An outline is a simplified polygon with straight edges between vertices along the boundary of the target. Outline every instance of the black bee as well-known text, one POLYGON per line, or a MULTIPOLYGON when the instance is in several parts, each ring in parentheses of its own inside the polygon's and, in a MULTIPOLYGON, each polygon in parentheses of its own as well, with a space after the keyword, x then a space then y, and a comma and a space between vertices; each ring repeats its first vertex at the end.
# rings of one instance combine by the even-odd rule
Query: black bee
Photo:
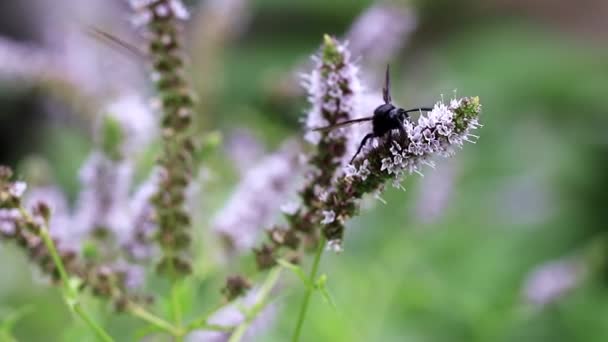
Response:
MULTIPOLYGON (((372 121, 373 131, 363 138, 357 151, 350 161, 351 164, 369 140, 375 137, 382 137, 391 132, 395 129, 399 130, 402 135, 406 134, 404 126, 405 120, 409 120, 409 112, 425 111, 427 112, 432 110, 432 108, 424 107, 410 109, 406 110, 393 105, 390 93, 390 72, 388 64, 385 75, 385 85, 382 92, 384 103, 375 109, 373 116, 345 121, 329 126, 312 129, 315 131, 329 131, 339 127, 361 122, 372 121)), ((392 144, 392 134, 388 134, 388 145, 392 144)))

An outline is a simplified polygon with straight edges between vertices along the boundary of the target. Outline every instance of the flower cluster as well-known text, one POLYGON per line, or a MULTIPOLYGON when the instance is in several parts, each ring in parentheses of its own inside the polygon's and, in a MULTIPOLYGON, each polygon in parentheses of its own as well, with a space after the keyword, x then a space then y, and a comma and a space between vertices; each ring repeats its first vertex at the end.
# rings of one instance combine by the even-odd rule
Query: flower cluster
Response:
POLYGON ((194 154, 196 150, 191 131, 192 111, 194 100, 190 87, 183 74, 184 59, 181 55, 178 21, 187 19, 189 15, 181 0, 132 0, 131 5, 135 12, 134 23, 144 28, 152 65, 152 78, 156 85, 161 110, 163 114, 162 120, 163 154, 159 159, 160 173, 160 185, 153 199, 156 209, 156 217, 159 229, 157 239, 163 251, 163 257, 158 266, 159 272, 173 276, 185 275, 191 271, 188 250, 191 240, 189 229, 191 219, 185 207, 186 190, 191 180, 195 165, 194 154))
POLYGON ((301 192, 303 206, 309 210, 318 210, 317 204, 324 191, 331 186, 336 174, 347 161, 348 152, 353 144, 356 127, 345 127, 327 131, 314 131, 315 128, 330 126, 347 120, 354 119, 354 109, 361 92, 361 86, 358 76, 358 69, 351 59, 350 53, 346 45, 326 35, 320 55, 313 57, 315 65, 310 75, 304 77, 304 85, 308 90, 311 107, 306 118, 306 140, 315 146, 315 150, 310 154, 308 162, 311 168, 307 175, 307 181, 301 192))
MULTIPOLYGON (((298 252, 303 240, 305 248, 312 248, 317 244, 318 232, 315 228, 320 224, 318 218, 323 216, 323 202, 342 168, 348 161, 350 150, 357 139, 358 127, 344 127, 329 131, 313 131, 313 129, 332 125, 354 118, 355 107, 359 100, 362 89, 358 76, 358 69, 351 59, 350 53, 346 45, 329 36, 325 36, 320 53, 312 58, 315 64, 311 73, 305 76, 303 84, 308 90, 308 97, 311 107, 306 118, 305 126, 308 131, 305 138, 315 148, 306 156, 308 167, 304 184, 299 192, 301 203, 290 203, 281 207, 288 221, 287 227, 274 227, 268 231, 270 244, 264 244, 254 250, 259 269, 266 269, 275 265, 276 253, 282 247, 298 252)), ((287 258, 296 262, 298 257, 297 253, 287 258)))
POLYGON ((478 118, 481 108, 478 97, 453 100, 449 104, 437 103, 428 115, 421 115, 416 123, 409 121, 405 123, 405 137, 399 134, 392 137, 392 145, 387 145, 389 140, 377 142, 363 151, 353 164, 346 167, 346 174, 336 181, 335 189, 327 195, 323 205, 330 212, 325 215, 323 231, 324 235, 335 249, 339 249, 343 234, 345 221, 357 213, 358 207, 357 201, 365 194, 375 192, 381 189, 387 181, 392 181, 394 186, 401 187, 401 183, 404 177, 413 173, 420 173, 421 168, 425 165, 434 166, 432 158, 436 156, 452 156, 455 148, 460 146, 476 137, 470 133, 479 127, 478 118))
POLYGON ((52 239, 57 249, 57 254, 68 273, 77 276, 81 280, 84 287, 90 288, 92 293, 98 296, 114 300, 118 308, 127 301, 144 300, 145 298, 132 291, 138 287, 143 276, 140 269, 135 268, 125 263, 99 263, 71 248, 64 248, 61 240, 51 235, 49 229, 52 218, 52 210, 50 205, 43 201, 33 202, 30 211, 26 206, 24 198, 26 187, 25 182, 13 181, 11 169, 0 166, 0 235, 3 239, 13 241, 27 252, 32 262, 36 263, 44 273, 50 276, 52 281, 56 283, 61 281, 61 272, 54 261, 49 245, 45 242, 45 238, 52 239))

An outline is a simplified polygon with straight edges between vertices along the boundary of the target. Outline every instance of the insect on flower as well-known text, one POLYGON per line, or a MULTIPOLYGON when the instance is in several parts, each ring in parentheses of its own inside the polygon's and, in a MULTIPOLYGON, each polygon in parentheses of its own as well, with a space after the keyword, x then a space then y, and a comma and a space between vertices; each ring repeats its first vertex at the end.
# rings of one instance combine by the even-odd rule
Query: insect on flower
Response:
MULTIPOLYGON (((375 109, 373 116, 345 121, 332 125, 313 129, 313 131, 329 131, 341 127, 356 123, 372 121, 373 131, 363 138, 357 151, 350 161, 352 163, 370 138, 375 138, 382 137, 396 129, 404 136, 407 135, 404 126, 406 120, 409 120, 409 113, 419 111, 431 111, 433 108, 425 107, 415 108, 406 110, 398 107, 392 104, 392 99, 390 93, 390 72, 388 64, 385 75, 385 84, 382 91, 384 103, 375 109)), ((388 134, 387 144, 392 144, 392 134, 388 134)))

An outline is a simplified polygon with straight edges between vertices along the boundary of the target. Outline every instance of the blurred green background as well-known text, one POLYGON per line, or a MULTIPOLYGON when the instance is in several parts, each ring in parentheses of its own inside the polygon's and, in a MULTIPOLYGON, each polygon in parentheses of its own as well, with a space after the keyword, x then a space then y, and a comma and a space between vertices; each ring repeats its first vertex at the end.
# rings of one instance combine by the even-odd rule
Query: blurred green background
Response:
MULTIPOLYGON (((479 143, 468 146, 451 161, 439 163, 437 170, 426 170, 424 178, 413 176, 406 181, 407 192, 390 189, 382 196, 389 204, 375 202, 348 226, 344 254, 324 256, 321 271, 329 276, 328 286, 336 302, 336 310, 315 295, 304 327, 304 341, 608 341, 608 255, 605 242, 608 178, 608 5, 605 0, 567 1, 533 0, 448 1, 419 0, 397 3, 415 12, 418 24, 401 51, 390 59, 393 70, 393 98, 406 107, 434 103, 442 95, 479 96, 483 105, 479 143), (571 256, 581 256, 592 271, 578 287, 556 302, 542 307, 528 304, 523 294, 526 278, 537 265, 571 256)), ((292 97, 276 93, 276 86, 317 48, 324 33, 342 36, 355 18, 373 2, 365 0, 302 1, 258 0, 248 2, 246 26, 222 39, 219 32, 205 34, 206 22, 200 21, 188 33, 194 81, 201 94, 201 128, 229 134, 244 127, 270 151, 286 138, 300 134, 298 118, 306 107, 304 96, 292 97)), ((0 163, 21 167, 25 156, 38 155, 48 159, 58 182, 73 197, 78 189, 77 170, 92 146, 90 127, 93 119, 62 103, 41 87, 4 82, 0 87, 0 163)), ((0 247, 0 317, 28 305, 33 310, 15 324, 15 337, 24 341, 83 340, 78 333, 84 328, 68 314, 56 289, 42 285, 20 251, 5 244, 0 247)), ((27 7, 40 1, 4 1, 0 6, 0 33, 13 39, 32 42, 41 41, 47 28, 38 26, 39 14, 27 7)), ((286 291, 277 302, 280 312, 269 329, 255 339, 261 341, 285 341, 290 337, 303 291, 302 285, 290 276, 286 291)), ((206 195, 208 215, 221 206, 238 177, 234 167, 220 152, 207 165, 218 174, 206 195)), ((134 321, 100 314, 114 333, 130 341, 134 321)), ((200 304, 217 293, 221 277, 201 287, 200 304)), ((205 7, 196 1, 188 2, 194 10, 205 7)), ((381 67, 365 72, 382 74, 381 67)))

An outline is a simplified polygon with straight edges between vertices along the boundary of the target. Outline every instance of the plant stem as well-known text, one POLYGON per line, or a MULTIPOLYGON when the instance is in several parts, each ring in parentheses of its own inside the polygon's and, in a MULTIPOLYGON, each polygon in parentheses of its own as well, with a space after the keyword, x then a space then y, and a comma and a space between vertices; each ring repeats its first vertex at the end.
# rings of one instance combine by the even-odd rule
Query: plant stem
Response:
POLYGON ((179 335, 175 335, 176 342, 180 342, 183 341, 182 322, 182 313, 180 299, 180 294, 181 290, 180 286, 181 282, 179 279, 175 279, 172 285, 171 292, 171 303, 173 318, 175 323, 174 324, 176 328, 180 333, 179 335))
MULTIPOLYGON (((70 284, 70 280, 62 260, 52 239, 48 231, 48 222, 40 225, 40 236, 45 244, 59 273, 66 298, 66 302, 71 309, 78 315, 97 336, 99 340, 106 342, 114 342, 113 338, 84 311, 80 305, 77 298, 78 294, 70 284)), ((28 212, 21 206, 20 210, 23 216, 28 218, 31 221, 32 219, 28 212)))
POLYGON ((267 299, 279 278, 282 270, 282 267, 276 267, 270 271, 270 272, 259 291, 256 302, 246 314, 245 320, 237 328, 230 338, 228 342, 239 342, 260 312, 265 308, 268 303, 267 299))
POLYGON ((310 284, 307 289, 301 308, 299 316, 292 340, 294 342, 298 342, 300 337, 303 325, 308 308, 311 297, 315 289, 314 286, 315 279, 317 274, 320 262, 321 257, 325 246, 325 238, 322 236, 319 242, 315 256, 313 264, 309 277, 310 284))
POLYGON ((143 320, 165 331, 174 336, 179 336, 183 335, 182 331, 170 323, 155 315, 149 312, 143 308, 133 303, 130 303, 128 309, 130 313, 134 316, 143 320))
POLYGON ((212 324, 209 324, 208 321, 210 317, 226 305, 223 303, 215 308, 209 312, 193 320, 187 324, 185 328, 187 332, 199 329, 205 330, 209 330, 226 332, 230 332, 234 330, 234 326, 224 326, 212 324))
MULTIPOLYGON (((66 270, 62 260, 48 231, 45 225, 40 225, 40 236, 43 240, 52 258, 54 263, 58 270, 64 289, 71 292, 71 289, 69 285, 69 277, 66 270)), ((69 294, 72 295, 72 293, 69 294)))
POLYGON ((74 313, 75 311, 87 325, 90 329, 94 331, 100 341, 109 342, 114 342, 114 340, 105 330, 95 323, 93 319, 84 311, 82 309, 79 303, 75 303, 73 306, 74 313))

